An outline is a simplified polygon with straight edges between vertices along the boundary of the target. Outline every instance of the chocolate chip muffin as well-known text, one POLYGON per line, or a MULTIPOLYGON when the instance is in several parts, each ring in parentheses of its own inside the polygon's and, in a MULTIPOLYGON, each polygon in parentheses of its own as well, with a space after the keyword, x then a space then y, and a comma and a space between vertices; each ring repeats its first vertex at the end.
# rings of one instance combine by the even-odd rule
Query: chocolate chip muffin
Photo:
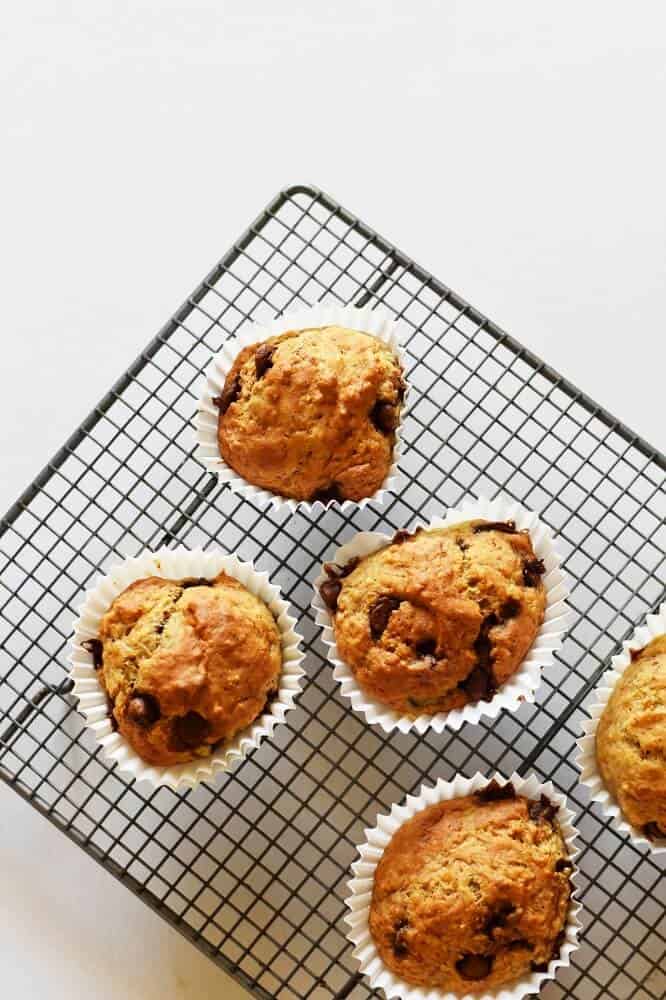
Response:
POLYGON ((666 634, 653 639, 643 650, 632 651, 632 661, 619 678, 601 717, 596 732, 596 754, 599 771, 607 788, 619 805, 628 823, 641 830, 650 839, 666 838, 666 634))
POLYGON ((276 622, 266 605, 232 577, 221 572, 215 579, 166 580, 155 576, 134 582, 116 597, 101 621, 99 637, 87 643, 108 698, 112 723, 146 762, 164 767, 210 755, 214 748, 226 742, 260 716, 277 692, 282 665, 281 638, 276 622))
POLYGON ((219 411, 218 437, 220 453, 229 466, 250 483, 280 495, 301 500, 361 500, 381 488, 391 466, 404 389, 400 364, 392 350, 377 338, 361 332, 333 326, 287 332, 241 350, 228 374, 222 394, 213 400, 219 411))
POLYGON ((376 869, 369 918, 370 931, 383 963, 409 984, 463 994, 494 989, 537 971, 546 971, 552 958, 558 957, 563 940, 571 891, 570 876, 573 868, 556 818, 557 809, 545 796, 535 802, 517 795, 512 786, 492 782, 479 793, 429 806, 395 832, 376 869))
POLYGON ((320 595, 331 613, 339 656, 348 664, 360 686, 377 701, 405 715, 433 714, 492 698, 497 689, 520 668, 543 620, 547 596, 541 578, 546 566, 535 555, 528 532, 517 530, 515 523, 475 520, 440 529, 399 532, 387 547, 343 567, 327 564, 328 579, 320 586, 320 595))

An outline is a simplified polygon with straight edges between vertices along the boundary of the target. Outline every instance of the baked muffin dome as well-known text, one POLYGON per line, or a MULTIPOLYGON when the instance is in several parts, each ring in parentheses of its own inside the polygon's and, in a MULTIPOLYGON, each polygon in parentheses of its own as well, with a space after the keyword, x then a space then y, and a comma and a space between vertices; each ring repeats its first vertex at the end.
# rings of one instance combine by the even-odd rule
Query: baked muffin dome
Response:
POLYGON ((373 699, 405 715, 435 714, 481 700, 490 700, 497 689, 521 666, 543 620, 547 596, 540 576, 546 569, 534 553, 529 533, 516 530, 515 523, 474 520, 446 528, 399 532, 388 546, 345 567, 327 566, 328 579, 319 590, 332 615, 337 649, 354 674, 358 683, 373 699))
POLYGON ((242 349, 226 378, 223 393, 214 400, 219 410, 218 436, 220 452, 225 461, 248 482, 284 496, 301 500, 360 499, 372 495, 383 484, 391 465, 404 388, 400 363, 390 347, 369 334, 334 326, 324 328, 290 331, 242 349))
POLYGON ((166 580, 156 576, 136 581, 117 596, 102 619, 94 655, 101 682, 107 693, 112 722, 145 762, 166 766, 209 755, 215 746, 227 741, 258 718, 278 688, 282 665, 281 638, 276 622, 266 605, 232 577, 223 572, 213 579, 166 580))
POLYGON ((632 652, 632 661, 619 678, 600 718, 596 733, 596 755, 600 774, 607 788, 619 805, 626 820, 650 839, 666 837, 666 634, 653 639, 643 650, 632 652))
POLYGON ((551 959, 559 955, 568 913, 572 867, 556 817, 557 809, 543 796, 539 802, 517 796, 512 786, 492 782, 481 792, 430 806, 406 822, 395 832, 376 868, 369 918, 369 929, 383 963, 409 984, 459 993, 491 990, 537 971, 545 971, 551 959))

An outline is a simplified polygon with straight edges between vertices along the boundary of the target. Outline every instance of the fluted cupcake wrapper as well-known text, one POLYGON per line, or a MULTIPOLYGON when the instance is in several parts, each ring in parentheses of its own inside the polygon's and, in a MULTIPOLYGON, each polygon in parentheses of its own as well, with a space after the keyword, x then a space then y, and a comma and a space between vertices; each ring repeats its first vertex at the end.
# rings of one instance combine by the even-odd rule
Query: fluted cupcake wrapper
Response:
POLYGON ((578 749, 575 762, 581 773, 580 782, 589 789, 591 799, 599 804, 604 814, 611 818, 611 826, 619 833, 630 838, 638 847, 648 847, 653 854, 666 854, 666 837, 651 841, 637 828, 630 824, 624 816, 617 801, 606 787, 599 771, 596 756, 596 735, 598 724, 616 683, 631 662, 631 651, 642 649, 657 636, 666 634, 666 601, 656 614, 647 615, 643 624, 635 630, 631 637, 623 643, 623 651, 611 658, 612 667, 603 674, 587 708, 591 718, 583 722, 583 736, 577 741, 578 749))
MULTIPOLYGON (((478 518, 494 521, 514 520, 518 528, 529 530, 535 554, 544 561, 546 572, 543 578, 547 599, 544 620, 527 655, 518 669, 501 687, 489 702, 479 701, 449 711, 412 717, 401 714, 373 699, 357 682, 351 669, 341 658, 336 645, 332 619, 319 593, 319 587, 327 577, 323 568, 315 581, 313 606, 316 621, 322 629, 322 638, 328 649, 328 658, 334 666, 333 677, 340 684, 342 695, 350 701, 355 711, 362 713, 371 724, 379 725, 386 733, 397 728, 403 733, 413 729, 421 735, 430 728, 441 734, 445 728, 457 730, 465 723, 478 724, 482 717, 496 718, 502 709, 514 712, 524 701, 533 702, 541 680, 541 670, 553 664, 553 654, 561 647, 570 616, 566 603, 568 592, 560 558, 550 528, 541 521, 537 515, 504 496, 493 500, 469 498, 458 507, 449 509, 444 517, 433 517, 429 522, 417 521, 409 530, 442 528, 478 518)), ((343 566, 354 557, 364 557, 386 546, 393 537, 377 532, 360 532, 337 550, 330 561, 343 566)))
POLYGON ((369 915, 376 867, 393 835, 405 822, 427 807, 445 801, 469 795, 483 788, 493 779, 502 786, 511 782, 517 794, 537 800, 543 794, 558 807, 557 819, 572 863, 579 852, 575 842, 578 832, 572 822, 574 814, 567 806, 566 798, 555 789, 551 782, 542 784, 532 775, 525 779, 514 773, 509 779, 497 774, 487 777, 477 772, 471 779, 458 775, 452 781, 438 780, 434 786, 422 785, 418 795, 407 796, 404 804, 394 804, 389 815, 378 815, 375 827, 365 830, 366 841, 357 848, 359 858, 352 865, 353 878, 348 882, 349 896, 345 901, 348 911, 344 918, 350 929, 346 937, 354 945, 353 954, 372 989, 382 989, 389 1000, 515 1000, 537 992, 545 981, 555 979, 558 969, 569 966, 572 953, 578 948, 578 935, 581 925, 578 915, 582 907, 576 898, 578 869, 574 863, 571 879, 573 886, 563 941, 558 957, 551 960, 546 972, 535 972, 515 982, 491 991, 460 994, 411 985, 387 968, 379 956, 369 929, 369 915))
POLYGON ((124 773, 138 780, 150 782, 154 786, 166 785, 175 790, 193 786, 200 781, 212 780, 217 772, 229 770, 265 739, 271 736, 275 727, 284 722, 286 713, 293 708, 303 674, 300 644, 302 638, 295 630, 296 619, 290 615, 290 606, 282 597, 279 587, 271 582, 267 573, 257 571, 251 562, 242 562, 232 555, 218 551, 190 550, 181 546, 174 549, 162 548, 156 551, 146 551, 113 567, 87 592, 74 625, 69 662, 74 695, 78 700, 78 708, 102 749, 102 756, 124 773), (152 576, 168 579, 197 578, 213 578, 223 571, 236 579, 266 604, 276 620, 281 636, 283 661, 279 692, 267 711, 225 745, 212 752, 211 756, 182 764, 163 767, 148 764, 139 756, 119 731, 114 732, 109 718, 106 696, 93 665, 92 656, 81 644, 88 639, 98 637, 101 620, 115 598, 134 581, 152 576))
POLYGON ((370 503, 382 503, 385 492, 398 493, 404 478, 398 467, 402 449, 402 424, 408 405, 409 387, 405 377, 406 361, 401 345, 400 326, 385 312, 375 309, 321 303, 315 307, 281 316, 267 325, 249 325, 240 329, 234 337, 227 340, 209 363, 195 421, 196 445, 195 457, 212 473, 236 492, 264 506, 270 504, 277 508, 285 505, 293 514, 298 510, 311 516, 332 507, 340 508, 344 512, 363 507, 370 503), (279 495, 250 483, 229 466, 220 454, 218 438, 218 424, 219 412, 211 400, 222 393, 226 377, 239 353, 246 347, 291 330, 316 329, 334 325, 373 335, 391 348, 402 366, 406 389, 400 424, 396 430, 392 464, 380 489, 370 496, 357 501, 303 501, 279 495))

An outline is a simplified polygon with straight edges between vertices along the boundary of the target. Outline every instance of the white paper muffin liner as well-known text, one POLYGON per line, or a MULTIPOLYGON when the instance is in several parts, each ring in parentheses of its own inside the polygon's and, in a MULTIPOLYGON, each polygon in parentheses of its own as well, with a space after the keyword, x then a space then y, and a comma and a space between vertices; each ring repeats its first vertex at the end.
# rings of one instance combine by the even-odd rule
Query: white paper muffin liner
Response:
MULTIPOLYGON (((448 711, 411 717, 401 714, 373 699, 358 684, 351 669, 339 656, 330 614, 319 594, 319 586, 327 578, 323 568, 315 581, 313 606, 316 621, 322 629, 322 637, 329 650, 328 658, 334 666, 333 677, 340 684, 342 696, 349 700, 356 711, 364 715, 369 723, 379 725, 386 733, 396 728, 404 733, 414 728, 421 736, 429 727, 440 733, 446 728, 457 730, 465 723, 477 724, 482 716, 494 718, 504 709, 514 712, 524 701, 533 702, 541 680, 541 671, 552 664, 554 652, 561 647, 570 615, 566 602, 568 591, 551 530, 534 514, 508 498, 499 497, 493 500, 479 499, 465 500, 459 508, 449 509, 444 517, 434 517, 427 523, 418 520, 409 530, 413 531, 418 527, 436 529, 479 518, 495 521, 515 520, 518 529, 528 529, 536 556, 544 561, 546 572, 542 578, 546 591, 547 599, 544 620, 526 657, 521 665, 488 702, 481 701, 448 711)), ((360 532, 338 549, 329 561, 342 566, 355 556, 363 557, 376 551, 390 542, 393 536, 377 532, 360 532)))
POLYGON ((69 657, 70 675, 74 683, 73 694, 78 700, 78 708, 101 747, 103 756, 111 763, 117 763, 118 770, 140 781, 147 781, 155 786, 166 785, 175 790, 192 786, 200 781, 213 779, 215 773, 230 769, 271 734, 294 704, 304 672, 301 665, 303 657, 300 647, 301 636, 294 629, 296 621, 289 613, 289 605, 281 596, 279 587, 271 583, 267 573, 257 571, 251 562, 241 562, 235 556, 216 551, 190 550, 181 546, 174 549, 162 548, 154 552, 146 551, 115 566, 88 591, 75 622, 69 657), (92 655, 81 646, 85 640, 98 637, 101 619, 115 598, 134 581, 152 576, 169 579, 196 578, 213 578, 222 571, 235 578, 266 604, 275 618, 281 634, 283 663, 279 691, 269 710, 209 757, 177 765, 162 767, 148 764, 136 753, 120 732, 112 730, 105 694, 92 663, 92 655))
POLYGON ((334 505, 344 511, 365 507, 370 502, 381 503, 385 492, 399 493, 403 477, 399 469, 399 461, 402 451, 402 422, 406 412, 409 389, 405 376, 406 360, 401 344, 400 327, 388 314, 380 310, 322 303, 306 310, 286 314, 265 325, 248 325, 224 343, 219 353, 213 356, 206 371, 206 378, 195 419, 196 447, 195 456, 206 468, 236 492, 262 505, 285 506, 293 513, 300 509, 310 516, 334 505), (301 501, 276 494, 248 482, 227 464, 220 454, 218 439, 218 424, 219 412, 211 400, 222 393, 226 377, 240 351, 250 345, 291 330, 315 329, 333 325, 340 326, 372 335, 390 347, 402 366, 406 390, 401 411, 400 424, 396 430, 392 464, 380 489, 370 496, 357 501, 301 501))
POLYGON ((551 782, 541 785, 533 774, 525 779, 514 773, 509 779, 497 774, 487 778, 478 772, 470 779, 457 775, 451 783, 440 778, 434 787, 423 785, 417 796, 407 796, 404 805, 393 804, 389 815, 378 815, 376 826, 365 831, 366 842, 356 848, 360 858, 352 864, 353 878, 347 883, 351 894, 345 901, 349 911, 344 918, 350 929, 347 938, 354 945, 353 954, 372 989, 382 989, 388 999, 397 998, 404 1000, 519 1000, 529 994, 537 993, 544 982, 555 978, 558 969, 569 966, 572 953, 578 948, 578 934, 582 925, 578 919, 582 904, 575 898, 578 869, 574 863, 571 876, 572 889, 564 940, 558 957, 551 960, 546 972, 534 972, 525 978, 491 991, 460 994, 411 985, 387 968, 379 956, 369 929, 369 916, 375 871, 384 850, 395 833, 405 822, 427 807, 440 802, 469 795, 483 788, 493 779, 501 786, 511 782, 517 794, 536 800, 543 794, 558 807, 557 818, 572 864, 579 852, 575 842, 578 832, 572 822, 574 814, 567 806, 566 798, 555 790, 551 782))
POLYGON ((593 701, 586 707, 592 718, 583 722, 583 737, 578 740, 578 750, 575 762, 581 772, 580 782, 589 789, 591 799, 599 804, 604 814, 612 819, 611 826, 622 835, 630 837, 635 844, 643 848, 647 846, 655 854, 666 854, 666 837, 651 841, 641 831, 626 820, 617 801, 606 788, 599 772, 596 756, 596 734, 599 720, 618 680, 631 662, 631 651, 642 649, 657 636, 666 634, 666 601, 656 614, 647 615, 644 624, 637 628, 631 637, 623 643, 623 651, 610 659, 613 666, 603 674, 593 694, 593 701))

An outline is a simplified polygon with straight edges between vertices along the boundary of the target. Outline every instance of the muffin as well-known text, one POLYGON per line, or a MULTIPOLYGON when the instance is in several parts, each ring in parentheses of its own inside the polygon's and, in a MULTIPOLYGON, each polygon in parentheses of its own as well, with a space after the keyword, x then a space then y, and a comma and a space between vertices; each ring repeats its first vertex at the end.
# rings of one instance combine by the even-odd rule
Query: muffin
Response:
POLYGON ((596 755, 599 771, 606 787, 616 800, 626 820, 650 839, 666 838, 666 634, 653 639, 644 649, 631 652, 632 661, 619 678, 600 718, 596 733, 596 755))
POLYGON ((498 688, 519 669, 544 619, 546 591, 541 578, 546 566, 535 556, 529 533, 517 530, 515 523, 477 519, 447 527, 398 533, 389 545, 359 560, 355 558, 344 567, 326 564, 327 580, 320 585, 320 596, 331 614, 338 654, 352 671, 358 684, 372 699, 408 717, 445 712, 474 702, 491 700, 498 688))
POLYGON ((557 808, 543 794, 538 802, 518 795, 510 784, 503 786, 494 781, 477 793, 431 805, 400 826, 386 847, 376 869, 369 914, 369 929, 382 962, 393 972, 411 985, 461 994, 491 990, 538 972, 546 971, 551 960, 558 957, 564 939, 570 899, 572 866, 557 819, 557 808))
POLYGON ((213 579, 169 580, 153 576, 135 581, 117 596, 100 622, 99 637, 86 643, 108 698, 111 721, 140 756, 151 765, 167 766, 206 757, 261 715, 277 693, 282 666, 281 635, 269 608, 234 578, 222 572, 213 579))
POLYGON ((308 501, 359 500, 375 493, 383 484, 390 470, 404 392, 401 365, 391 348, 374 336, 336 326, 290 331, 242 349, 227 375, 222 393, 213 400, 219 411, 218 428, 219 451, 227 464, 248 482, 282 496, 308 501))

